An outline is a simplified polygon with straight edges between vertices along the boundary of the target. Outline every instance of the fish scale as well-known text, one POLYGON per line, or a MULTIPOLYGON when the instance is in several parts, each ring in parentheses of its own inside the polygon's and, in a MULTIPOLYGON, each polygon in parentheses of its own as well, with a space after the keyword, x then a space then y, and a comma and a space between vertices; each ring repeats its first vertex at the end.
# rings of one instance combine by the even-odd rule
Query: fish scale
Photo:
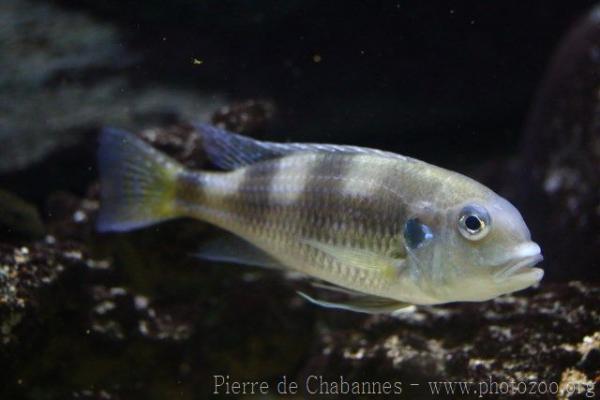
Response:
MULTIPOLYGON (((370 243, 375 251, 383 249, 390 243, 390 239, 382 235, 382 219, 379 213, 370 213, 363 216, 363 220, 374 222, 370 224, 354 219, 340 223, 346 213, 342 208, 335 215, 325 212, 323 216, 319 211, 334 208, 341 203, 350 202, 350 207, 356 194, 346 195, 335 189, 320 190, 332 182, 342 186, 347 184, 347 176, 318 175, 311 177, 312 190, 307 190, 305 179, 298 183, 293 177, 303 175, 299 170, 307 167, 301 162, 293 162, 276 160, 262 165, 246 167, 250 169, 258 169, 252 173, 245 172, 245 180, 239 185, 216 184, 219 188, 228 187, 233 188, 231 193, 219 191, 209 203, 213 204, 216 210, 229 212, 234 216, 225 220, 214 219, 213 223, 233 231, 243 237, 262 242, 266 242, 265 246, 285 249, 289 249, 289 243, 296 242, 300 239, 314 239, 334 245, 367 247, 370 243), (271 195, 274 190, 282 193, 286 191, 304 194, 293 203, 282 204, 274 201, 271 195), (286 177, 284 187, 273 187, 270 183, 275 177, 273 171, 286 177), (363 229, 355 229, 359 224, 363 229), (363 235, 357 236, 359 230, 363 235), (323 207, 316 207, 320 203, 323 207)), ((316 270, 330 280, 340 280, 346 283, 357 284, 360 279, 373 281, 370 286, 383 286, 378 271, 356 270, 337 262, 322 252, 306 246, 292 247, 294 254, 304 260, 300 263, 296 262, 297 267, 302 270, 316 270), (339 270, 341 275, 335 277, 329 276, 339 270)), ((357 206, 374 210, 378 209, 377 204, 372 204, 362 198, 354 201, 357 206)), ((332 160, 329 156, 326 162, 339 165, 341 161, 334 158, 344 158, 351 164, 353 159, 352 155, 335 155, 332 160)), ((210 198, 211 186, 205 186, 206 195, 210 198)), ((229 179, 226 173, 220 177, 225 181, 229 179)), ((200 218, 210 218, 203 214, 194 216, 200 218)), ((310 161, 315 161, 313 156, 307 156, 310 161)), ((215 215, 222 215, 220 211, 215 215)))

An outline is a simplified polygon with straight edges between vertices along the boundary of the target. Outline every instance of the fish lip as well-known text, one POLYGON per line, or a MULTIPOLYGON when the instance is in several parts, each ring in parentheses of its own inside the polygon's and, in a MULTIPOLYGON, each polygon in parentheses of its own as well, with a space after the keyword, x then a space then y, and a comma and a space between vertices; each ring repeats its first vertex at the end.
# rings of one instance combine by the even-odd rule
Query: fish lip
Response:
POLYGON ((509 260, 499 265, 499 269, 493 276, 494 281, 499 282, 505 281, 510 278, 519 277, 524 277, 530 274, 534 277, 537 282, 543 275, 543 270, 536 268, 531 268, 544 259, 543 258, 540 248, 535 242, 528 242, 517 247, 509 260))
POLYGON ((539 271, 543 271, 538 268, 531 268, 536 264, 543 260, 543 256, 539 253, 538 255, 527 257, 518 261, 509 263, 508 265, 502 268, 494 274, 494 281, 499 282, 504 281, 510 278, 527 274, 530 272, 539 271))

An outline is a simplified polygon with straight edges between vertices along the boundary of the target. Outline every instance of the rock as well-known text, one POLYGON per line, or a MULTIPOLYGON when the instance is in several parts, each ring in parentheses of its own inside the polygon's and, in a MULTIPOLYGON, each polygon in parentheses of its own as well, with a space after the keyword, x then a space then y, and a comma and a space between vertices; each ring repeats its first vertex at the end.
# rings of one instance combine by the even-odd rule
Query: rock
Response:
MULTIPOLYGON (((172 157, 187 167, 192 169, 211 168, 207 161, 202 145, 202 137, 192 124, 186 124, 182 123, 165 127, 145 129, 138 133, 140 137, 158 149, 172 157)), ((230 131, 248 134, 260 135, 273 120, 275 107, 272 102, 256 99, 250 99, 243 102, 234 103, 229 106, 222 107, 215 112, 212 118, 214 124, 230 131)))
POLYGON ((42 222, 38 211, 35 206, 28 203, 19 197, 13 194, 0 189, 0 240, 12 242, 27 239, 38 239, 43 237, 45 229, 42 222))
POLYGON ((199 169, 205 166, 206 162, 206 158, 202 146, 201 138, 194 128, 191 124, 181 124, 163 128, 147 129, 140 132, 139 136, 147 142, 168 155, 177 160, 188 168, 199 169))
MULTIPOLYGON (((34 336, 23 327, 18 326, 26 319, 28 328, 32 327, 34 317, 37 323, 46 317, 38 314, 42 295, 42 288, 52 286, 66 270, 76 265, 80 265, 84 262, 81 248, 73 244, 56 245, 56 239, 49 235, 45 240, 26 246, 12 246, 0 243, 0 347, 11 345, 14 341, 21 342, 34 336)), ((3 364, 8 360, 2 360, 3 364)))
MULTIPOLYGON (((536 383, 545 382, 547 390, 556 389, 553 397, 543 393, 527 398, 554 398, 558 391, 576 386, 585 393, 599 393, 600 363, 596 355, 600 348, 598 341, 600 333, 600 310, 597 305, 600 288, 598 284, 573 282, 568 284, 550 284, 519 294, 501 297, 490 302, 429 307, 420 307, 417 312, 396 317, 381 316, 358 319, 353 328, 331 330, 329 326, 318 332, 319 342, 297 378, 298 382, 306 382, 310 375, 324 376, 325 380, 334 381, 341 375, 348 380, 402 382, 403 393, 414 399, 431 398, 429 382, 444 381, 472 381, 471 390, 491 389, 492 382, 505 385, 515 382, 511 390, 527 388, 536 383)), ((496 393, 490 392, 490 398, 505 398, 496 393)))
POLYGON ((262 132, 272 120, 276 111, 274 103, 271 101, 260 99, 251 99, 241 102, 236 102, 222 107, 215 112, 212 118, 212 122, 214 125, 230 131, 246 134, 251 136, 262 132))
POLYGON ((522 158, 517 175, 512 175, 518 187, 518 201, 527 210, 529 227, 542 244, 547 272, 546 279, 558 280, 573 279, 583 279, 600 280, 600 183, 600 74, 600 5, 578 22, 560 44, 540 89, 529 117, 522 147, 522 158))

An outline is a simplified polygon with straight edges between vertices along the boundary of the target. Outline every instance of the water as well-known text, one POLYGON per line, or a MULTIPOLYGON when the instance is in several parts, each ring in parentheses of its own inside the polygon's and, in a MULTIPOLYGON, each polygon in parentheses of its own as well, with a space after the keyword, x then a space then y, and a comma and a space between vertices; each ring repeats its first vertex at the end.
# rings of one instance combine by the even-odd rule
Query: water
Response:
POLYGON ((489 393, 489 399, 520 393, 525 382, 539 398, 555 398, 559 393, 580 390, 584 399, 597 395, 600 366, 599 205, 600 137, 596 118, 600 29, 594 16, 577 21, 594 3, 558 4, 536 1, 518 5, 469 1, 458 4, 410 2, 357 3, 304 1, 249 3, 147 1, 142 4, 116 2, 7 0, 0 7, 0 191, 0 256, 0 398, 193 399, 217 394, 234 398, 247 393, 302 397, 353 393, 429 399, 439 382, 474 382, 468 389, 489 393), (294 291, 307 287, 304 281, 268 270, 201 262, 191 256, 202 242, 218 233, 214 228, 190 220, 174 221, 126 234, 98 235, 92 227, 99 200, 95 156, 97 129, 109 125, 134 131, 192 168, 207 166, 187 123, 194 120, 209 121, 267 140, 326 142, 368 146, 405 154, 473 176, 517 204, 544 253, 546 277, 539 287, 491 301, 418 308, 417 312, 395 318, 320 309, 304 302, 294 291))

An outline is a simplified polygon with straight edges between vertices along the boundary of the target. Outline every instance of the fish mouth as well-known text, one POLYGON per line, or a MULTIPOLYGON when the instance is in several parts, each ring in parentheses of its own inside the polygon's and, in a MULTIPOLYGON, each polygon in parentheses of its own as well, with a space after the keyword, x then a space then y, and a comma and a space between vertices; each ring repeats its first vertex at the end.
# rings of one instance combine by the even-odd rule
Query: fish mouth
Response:
POLYGON ((540 247, 535 242, 528 242, 518 246, 507 261, 501 263, 498 267, 498 271, 494 273, 493 278, 495 282, 502 282, 509 279, 514 280, 526 281, 534 283, 539 281, 543 277, 544 271, 539 268, 532 267, 543 260, 540 247))

